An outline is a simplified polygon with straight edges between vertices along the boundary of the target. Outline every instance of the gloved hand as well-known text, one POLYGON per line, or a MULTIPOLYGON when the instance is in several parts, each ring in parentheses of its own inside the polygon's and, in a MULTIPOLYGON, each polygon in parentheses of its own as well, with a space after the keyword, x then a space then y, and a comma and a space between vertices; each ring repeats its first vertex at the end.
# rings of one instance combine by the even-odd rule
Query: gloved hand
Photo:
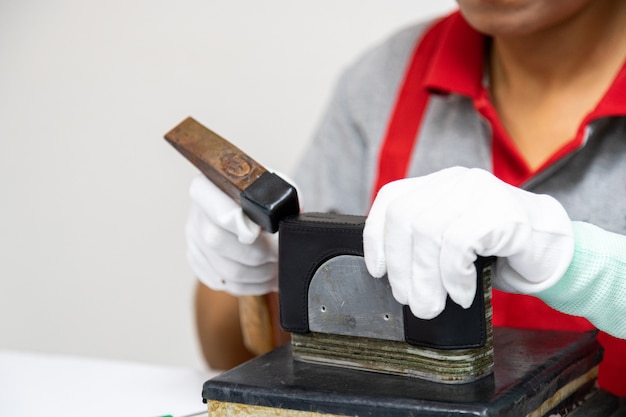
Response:
POLYGON ((548 288, 558 281, 567 269, 573 257, 574 241, 571 222, 563 207, 551 196, 534 194, 509 185, 483 170, 454 167, 426 176, 395 181, 382 188, 375 199, 364 228, 364 255, 368 270, 374 277, 380 277, 387 273, 394 296, 398 302, 409 305, 414 315, 426 319, 435 317, 444 309, 447 294, 455 302, 466 309, 472 304, 476 290, 476 272, 473 263, 478 255, 499 257, 492 272, 492 286, 509 292, 534 293, 548 288))
POLYGON ((191 199, 191 206, 185 230, 188 249, 187 253, 188 261, 197 278, 207 286, 215 290, 222 290, 234 295, 261 295, 277 290, 278 235, 269 233, 263 230, 246 216, 239 205, 203 176, 198 176, 192 181, 189 191, 191 199))

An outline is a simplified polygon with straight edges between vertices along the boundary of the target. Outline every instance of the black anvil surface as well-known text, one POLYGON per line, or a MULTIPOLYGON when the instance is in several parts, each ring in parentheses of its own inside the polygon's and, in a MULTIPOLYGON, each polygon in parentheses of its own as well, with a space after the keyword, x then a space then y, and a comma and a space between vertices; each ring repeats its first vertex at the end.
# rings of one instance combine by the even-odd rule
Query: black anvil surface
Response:
MULTIPOLYGON (((602 351, 593 332, 566 332, 494 328, 495 369, 493 374, 475 382, 459 385, 447 385, 412 378, 303 363, 293 360, 290 346, 286 345, 229 371, 205 383, 203 389, 203 400, 214 401, 351 416, 384 416, 388 417, 411 416, 524 416, 537 409, 568 383, 587 373, 601 361, 602 351)), ((580 391, 592 390, 593 381, 589 381, 580 391)))

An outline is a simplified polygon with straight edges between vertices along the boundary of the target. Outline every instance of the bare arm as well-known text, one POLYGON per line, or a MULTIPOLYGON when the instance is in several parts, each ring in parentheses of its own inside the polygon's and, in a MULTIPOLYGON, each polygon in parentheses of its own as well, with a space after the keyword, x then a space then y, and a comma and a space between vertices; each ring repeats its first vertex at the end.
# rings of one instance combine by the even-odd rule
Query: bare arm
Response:
POLYGON ((198 282, 195 293, 195 311, 197 332, 204 358, 211 368, 221 370, 229 369, 251 359, 254 355, 245 348, 241 331, 237 298, 227 293, 213 290, 198 282))

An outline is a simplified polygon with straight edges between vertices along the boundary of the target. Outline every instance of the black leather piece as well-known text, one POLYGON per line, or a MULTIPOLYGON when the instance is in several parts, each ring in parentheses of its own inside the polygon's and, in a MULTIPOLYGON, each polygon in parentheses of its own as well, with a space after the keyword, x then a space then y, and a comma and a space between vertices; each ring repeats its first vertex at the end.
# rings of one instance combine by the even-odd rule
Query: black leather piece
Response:
MULTIPOLYGON (((354 255, 363 256, 362 233, 366 218, 362 216, 352 216, 332 214, 306 213, 284 219, 280 226, 279 261, 279 290, 281 325, 287 331, 299 333, 309 332, 308 319, 308 288, 315 271, 330 258, 340 255, 354 255)), ((447 349, 478 347, 484 345, 486 341, 485 309, 483 301, 482 282, 482 274, 477 274, 478 290, 474 302, 470 308, 465 310, 448 298, 446 309, 442 314, 432 320, 422 320, 412 315, 408 307, 404 307, 405 339, 408 343, 418 346, 447 349)), ((480 272, 485 261, 481 259, 479 263, 480 272)))
POLYGON ((363 256, 362 233, 365 218, 360 216, 351 216, 331 214, 305 213, 297 216, 291 216, 283 220, 280 225, 279 246, 279 294, 281 325, 287 331, 299 333, 305 333, 309 331, 308 320, 308 290, 310 282, 317 268, 330 258, 345 254, 363 256))
MULTIPOLYGON (((419 416, 439 417, 462 416, 484 416, 515 417, 524 416, 537 409, 560 389, 600 363, 602 352, 593 332, 586 333, 494 328, 495 367, 494 374, 471 383, 458 385, 444 384, 408 377, 367 372, 294 361, 288 344, 205 382, 202 394, 204 400, 283 409, 352 416, 375 416, 396 417, 419 416)), ((583 404, 587 412, 580 415, 587 417, 611 414, 595 414, 583 404)), ((573 399, 564 399, 565 404, 555 404, 558 408, 565 407, 573 399)), ((593 385, 592 381, 579 391, 589 391, 593 385)))
POLYGON ((464 309, 447 297, 445 309, 440 315, 430 320, 419 319, 412 314, 408 306, 403 306, 406 342, 418 346, 442 349, 452 349, 473 348, 483 346, 486 342, 487 335, 483 285, 483 269, 494 259, 479 257, 475 263, 477 274, 477 292, 472 304, 468 309, 464 309))
POLYGON ((253 183, 240 193, 240 203, 243 210, 252 220, 266 230, 273 233, 277 231, 281 219, 290 215, 294 215, 299 213, 299 203, 296 189, 290 184, 277 175, 266 171, 253 183))

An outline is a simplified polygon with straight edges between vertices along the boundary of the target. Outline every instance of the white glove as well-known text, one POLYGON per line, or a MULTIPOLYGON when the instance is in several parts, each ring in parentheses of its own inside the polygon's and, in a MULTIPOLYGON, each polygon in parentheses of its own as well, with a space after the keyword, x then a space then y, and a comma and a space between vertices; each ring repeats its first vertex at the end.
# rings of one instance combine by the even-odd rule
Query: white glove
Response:
POLYGON ((239 205, 203 176, 197 176, 190 185, 191 208, 185 229, 188 249, 187 253, 188 261, 197 278, 207 286, 215 290, 222 290, 234 295, 261 295, 277 290, 278 235, 269 233, 263 230, 246 216, 239 205))
POLYGON ((476 272, 473 263, 478 255, 499 257, 492 272, 492 283, 495 288, 511 292, 534 293, 552 286, 565 272, 573 257, 574 241, 571 222, 563 207, 551 196, 534 194, 509 185, 483 170, 456 167, 443 170, 427 176, 396 181, 384 186, 375 199, 364 229, 364 256, 369 273, 378 278, 387 273, 394 296, 398 302, 409 305, 414 315, 426 319, 435 317, 444 309, 447 294, 455 302, 466 309, 472 304, 476 290, 476 272))

